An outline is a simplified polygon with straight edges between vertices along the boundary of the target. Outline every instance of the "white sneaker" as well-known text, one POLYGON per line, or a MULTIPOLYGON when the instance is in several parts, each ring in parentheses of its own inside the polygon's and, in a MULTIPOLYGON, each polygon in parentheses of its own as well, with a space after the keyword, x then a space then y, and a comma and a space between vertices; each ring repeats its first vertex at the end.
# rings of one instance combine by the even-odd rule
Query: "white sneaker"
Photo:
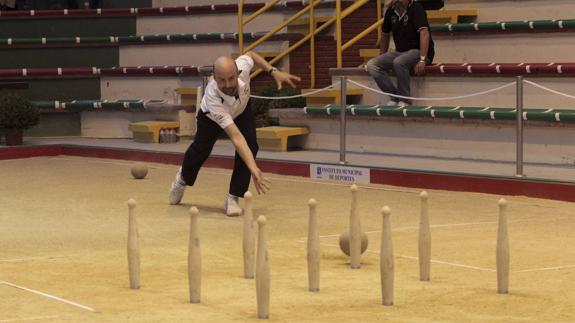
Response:
POLYGON ((410 104, 403 101, 399 101, 397 104, 397 106, 402 107, 410 106, 410 104))
POLYGON ((180 203, 183 197, 186 187, 186 185, 181 175, 181 168, 180 168, 177 173, 174 182, 172 183, 170 192, 169 197, 169 202, 171 205, 175 205, 180 203))
POLYGON ((242 210, 239 204, 239 198, 236 196, 229 194, 225 197, 224 204, 224 209, 226 213, 227 216, 232 217, 238 216, 242 214, 242 210))
POLYGON ((397 104, 397 102, 393 100, 390 100, 384 105, 389 106, 396 106, 397 104))

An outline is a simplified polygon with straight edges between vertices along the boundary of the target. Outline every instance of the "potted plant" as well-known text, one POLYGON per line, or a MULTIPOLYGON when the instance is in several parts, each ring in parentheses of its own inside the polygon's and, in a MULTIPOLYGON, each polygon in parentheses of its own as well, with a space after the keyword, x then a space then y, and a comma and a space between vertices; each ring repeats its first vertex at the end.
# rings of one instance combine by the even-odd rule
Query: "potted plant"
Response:
POLYGON ((6 145, 22 145, 23 131, 38 124, 40 116, 40 112, 36 106, 26 98, 13 92, 4 92, 0 94, 0 128, 2 128, 6 139, 6 145))

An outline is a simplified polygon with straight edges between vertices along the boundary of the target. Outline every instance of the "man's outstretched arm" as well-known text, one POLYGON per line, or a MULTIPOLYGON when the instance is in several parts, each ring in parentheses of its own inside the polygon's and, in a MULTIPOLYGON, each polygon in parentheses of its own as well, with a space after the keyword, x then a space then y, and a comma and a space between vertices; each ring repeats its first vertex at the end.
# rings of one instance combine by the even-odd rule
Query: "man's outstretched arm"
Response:
POLYGON ((270 73, 275 80, 279 91, 282 87, 283 83, 288 83, 291 87, 296 88, 294 81, 300 82, 302 79, 296 76, 276 69, 270 64, 262 57, 258 54, 252 51, 245 52, 245 55, 250 56, 254 61, 255 66, 264 70, 265 71, 270 73))
POLYGON ((231 140, 236 150, 250 171, 256 187, 258 194, 263 193, 265 194, 270 188, 270 181, 262 175, 263 173, 258 167, 251 151, 244 137, 241 133, 238 127, 233 123, 231 125, 227 126, 224 130, 231 140))

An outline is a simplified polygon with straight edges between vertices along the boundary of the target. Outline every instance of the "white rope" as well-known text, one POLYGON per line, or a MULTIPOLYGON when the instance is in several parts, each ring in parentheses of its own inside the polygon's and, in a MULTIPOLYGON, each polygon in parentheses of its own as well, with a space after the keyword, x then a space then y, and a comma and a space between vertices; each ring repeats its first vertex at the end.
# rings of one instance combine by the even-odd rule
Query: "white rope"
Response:
POLYGON ((571 95, 555 90, 549 88, 534 82, 528 80, 524 80, 524 82, 531 85, 549 92, 569 98, 574 99, 575 99, 575 96, 571 95))
POLYGON ((371 91, 377 93, 393 97, 412 100, 440 101, 441 100, 453 100, 466 98, 488 94, 494 92, 499 91, 508 87, 513 86, 516 84, 514 81, 496 88, 480 92, 458 96, 438 98, 430 98, 414 97, 402 96, 389 93, 374 89, 359 83, 352 80, 347 81, 357 86, 371 91))
POLYGON ((324 88, 309 92, 304 93, 302 94, 290 96, 276 97, 267 97, 254 95, 250 95, 251 98, 261 99, 274 100, 290 99, 309 96, 329 89, 337 86, 341 83, 339 81, 337 82, 332 84, 324 88))

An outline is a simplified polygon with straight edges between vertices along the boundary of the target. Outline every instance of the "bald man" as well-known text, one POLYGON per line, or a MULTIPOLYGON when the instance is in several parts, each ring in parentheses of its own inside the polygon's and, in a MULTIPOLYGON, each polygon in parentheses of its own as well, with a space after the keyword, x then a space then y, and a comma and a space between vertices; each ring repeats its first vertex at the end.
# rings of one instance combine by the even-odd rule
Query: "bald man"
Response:
POLYGON ((258 194, 267 192, 270 188, 270 184, 256 164, 255 157, 258 150, 254 115, 248 103, 250 94, 250 73, 254 66, 261 68, 269 73, 274 79, 279 89, 286 83, 295 88, 294 81, 300 81, 299 77, 283 72, 272 66, 260 56, 253 52, 248 52, 234 60, 228 57, 219 57, 214 64, 214 76, 207 86, 197 116, 197 132, 194 140, 185 153, 183 163, 172 184, 169 199, 170 204, 179 204, 182 199, 186 186, 193 186, 202 165, 209 156, 214 145, 223 130, 231 140, 236 150, 234 167, 229 188, 229 193, 224 200, 224 209, 227 216, 237 216, 241 214, 242 210, 239 205, 239 199, 248 190, 251 175, 258 194))

